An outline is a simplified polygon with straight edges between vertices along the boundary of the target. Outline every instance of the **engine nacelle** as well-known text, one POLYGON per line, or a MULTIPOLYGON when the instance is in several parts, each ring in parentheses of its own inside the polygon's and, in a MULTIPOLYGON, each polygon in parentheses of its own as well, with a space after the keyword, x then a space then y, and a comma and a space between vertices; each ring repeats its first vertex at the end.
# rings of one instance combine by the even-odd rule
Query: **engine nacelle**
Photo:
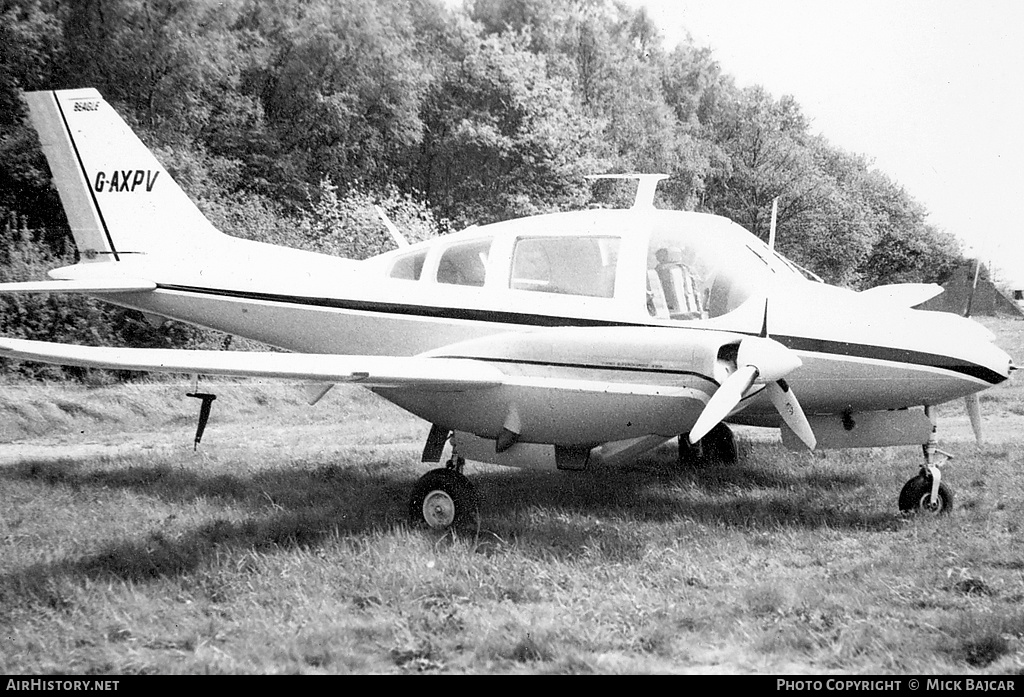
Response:
POLYGON ((495 440, 483 438, 469 433, 456 431, 452 437, 452 442, 459 454, 469 460, 511 467, 540 470, 553 470, 558 469, 554 445, 516 442, 501 453, 496 452, 495 440))
MULTIPOLYGON (((928 442, 933 426, 923 409, 882 411, 827 415, 812 415, 807 418, 817 441, 817 447, 835 449, 861 447, 883 447, 907 445, 922 445, 928 442)), ((781 431, 783 442, 787 448, 795 450, 807 449, 791 429, 782 424, 781 431)))

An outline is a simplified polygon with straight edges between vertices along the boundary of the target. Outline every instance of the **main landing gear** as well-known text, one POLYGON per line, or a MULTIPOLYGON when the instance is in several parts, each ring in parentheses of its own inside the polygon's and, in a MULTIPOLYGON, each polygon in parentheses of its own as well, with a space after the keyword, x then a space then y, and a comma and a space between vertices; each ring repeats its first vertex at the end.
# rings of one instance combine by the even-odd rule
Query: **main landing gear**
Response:
POLYGON ((695 444, 691 445, 688 440, 688 434, 680 435, 678 439, 678 462, 681 467, 700 467, 716 464, 735 464, 737 460, 737 450, 734 436, 731 430, 724 423, 719 423, 700 440, 695 444))
POLYGON ((409 521, 415 528, 424 526, 437 530, 460 527, 473 524, 477 518, 478 502, 475 487, 462 472, 465 462, 464 458, 453 451, 452 456, 444 468, 439 468, 429 471, 419 479, 413 488, 409 503, 409 521))
POLYGON ((923 446, 924 462, 919 473, 905 484, 900 493, 898 502, 900 513, 928 513, 936 515, 952 513, 954 498, 951 488, 943 482, 940 466, 952 459, 952 455, 937 448, 936 422, 932 407, 926 405, 925 412, 932 422, 932 430, 927 444, 923 446), (943 459, 937 461, 937 456, 943 459))

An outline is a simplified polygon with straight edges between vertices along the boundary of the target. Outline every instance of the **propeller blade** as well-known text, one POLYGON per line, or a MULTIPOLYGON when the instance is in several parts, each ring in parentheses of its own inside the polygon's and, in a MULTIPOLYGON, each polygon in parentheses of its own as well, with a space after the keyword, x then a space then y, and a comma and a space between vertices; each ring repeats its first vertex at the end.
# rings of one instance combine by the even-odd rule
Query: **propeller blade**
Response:
POLYGON ((965 397, 965 403, 968 416, 978 445, 982 445, 983 441, 982 425, 981 418, 979 393, 974 393, 965 397))
POLYGON ((788 427, 792 430, 809 449, 813 450, 816 446, 816 438, 794 392, 790 388, 785 380, 780 379, 768 385, 768 392, 770 399, 788 427))
POLYGON ((980 257, 975 260, 975 265, 972 288, 969 295, 964 317, 969 318, 971 315, 973 302, 977 289, 979 279, 981 263, 980 257))
POLYGON ((746 365, 733 372, 712 395, 695 423, 688 436, 689 444, 695 444, 730 414, 740 402, 744 394, 753 384, 759 373, 758 369, 750 365, 746 365))

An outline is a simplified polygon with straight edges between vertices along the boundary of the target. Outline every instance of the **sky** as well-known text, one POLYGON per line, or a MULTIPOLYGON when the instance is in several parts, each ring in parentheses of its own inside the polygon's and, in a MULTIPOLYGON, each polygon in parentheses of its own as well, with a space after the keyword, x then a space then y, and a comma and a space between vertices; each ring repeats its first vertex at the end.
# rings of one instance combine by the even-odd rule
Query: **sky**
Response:
POLYGON ((988 263, 998 278, 1014 288, 1024 288, 1024 1, 1011 0, 623 0, 630 6, 646 6, 670 47, 689 34, 697 45, 710 47, 721 68, 742 86, 761 85, 777 97, 793 95, 816 131, 840 148, 867 156, 929 211, 928 222, 962 239, 967 253, 988 263))

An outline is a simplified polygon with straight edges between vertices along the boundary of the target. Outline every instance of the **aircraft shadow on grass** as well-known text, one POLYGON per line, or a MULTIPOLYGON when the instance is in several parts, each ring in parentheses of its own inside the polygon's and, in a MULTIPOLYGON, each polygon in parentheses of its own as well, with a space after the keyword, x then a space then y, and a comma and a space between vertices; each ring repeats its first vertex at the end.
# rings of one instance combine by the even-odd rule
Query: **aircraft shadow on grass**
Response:
MULTIPOLYGON (((0 476, 8 481, 41 483, 74 491, 122 489, 177 505, 207 499, 248 509, 249 517, 237 522, 223 518, 170 534, 157 524, 140 536, 109 544, 93 554, 38 564, 0 577, 0 588, 19 588, 55 607, 63 602, 47 578, 88 579, 114 578, 133 583, 191 574, 225 547, 263 551, 314 548, 335 537, 353 537, 407 525, 405 496, 409 474, 372 462, 361 468, 332 465, 297 467, 292 463, 246 476, 200 472, 164 464, 137 467, 128 465, 104 466, 104 458, 79 460, 35 458, 5 469, 0 476)), ((843 472, 802 472, 797 469, 767 471, 748 464, 677 470, 667 460, 648 457, 629 469, 585 473, 486 472, 476 475, 486 514, 478 527, 457 533, 470 545, 485 536, 493 553, 495 539, 514 544, 516 552, 545 558, 572 559, 595 552, 617 563, 637 560, 643 555, 646 542, 620 522, 713 524, 749 530, 786 528, 892 530, 897 523, 890 511, 868 511, 854 504, 852 492, 868 480, 865 476, 843 472)))

